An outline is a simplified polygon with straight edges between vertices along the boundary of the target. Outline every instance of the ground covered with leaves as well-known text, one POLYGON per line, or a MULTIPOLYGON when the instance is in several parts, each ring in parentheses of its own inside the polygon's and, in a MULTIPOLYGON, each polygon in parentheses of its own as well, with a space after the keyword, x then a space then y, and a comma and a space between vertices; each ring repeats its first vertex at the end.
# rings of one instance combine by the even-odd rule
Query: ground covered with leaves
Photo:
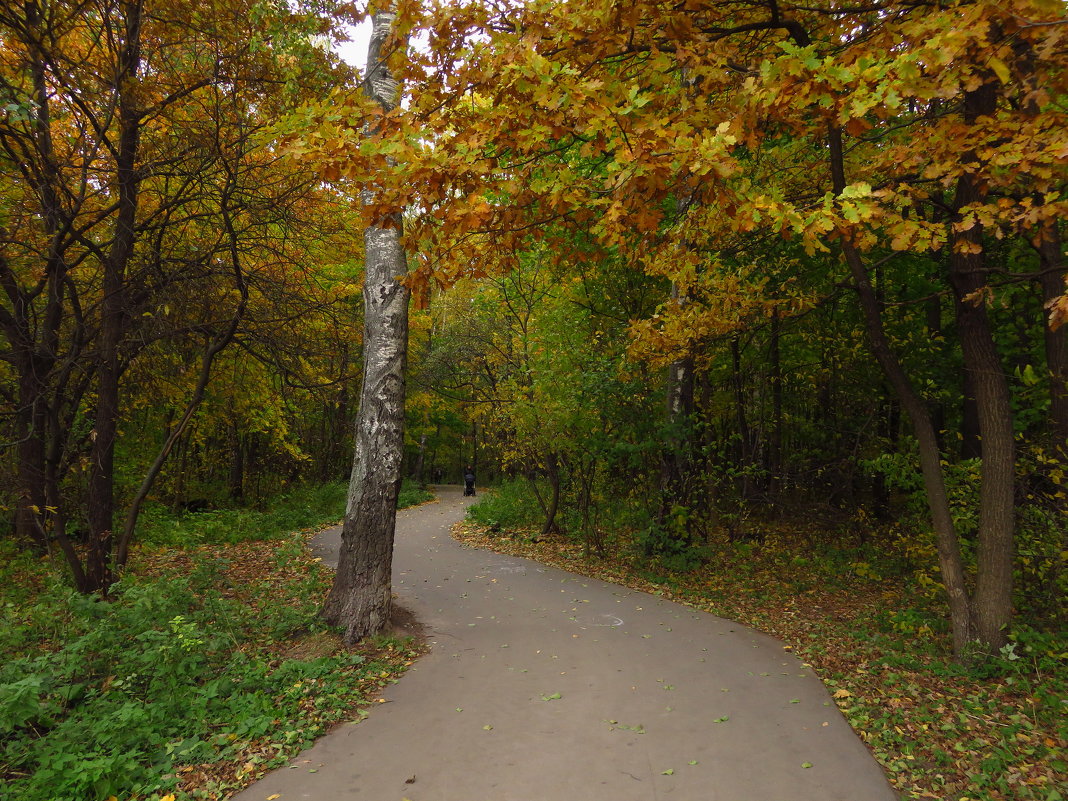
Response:
POLYGON ((0 598, 5 624, 0 630, 0 773, 5 801, 222 799, 293 756, 337 723, 362 717, 382 686, 395 681, 418 654, 417 642, 386 636, 349 650, 316 619, 331 576, 307 551, 312 529, 259 541, 219 542, 183 548, 159 544, 137 548, 130 569, 107 601, 74 593, 46 560, 34 560, 11 549, 0 557, 0 598))
POLYGON ((454 527, 454 535, 461 543, 528 558, 667 598, 746 624, 780 638, 823 679, 844 715, 869 747, 903 798, 949 801, 1061 801, 1068 796, 1068 645, 1063 634, 1044 633, 1022 626, 998 658, 963 666, 951 658, 944 613, 936 599, 891 563, 882 564, 872 548, 820 547, 808 533, 783 527, 766 533, 762 542, 709 544, 688 564, 646 557, 628 541, 611 542, 602 556, 591 555, 585 547, 559 535, 539 539, 529 530, 483 525, 469 520, 454 527))

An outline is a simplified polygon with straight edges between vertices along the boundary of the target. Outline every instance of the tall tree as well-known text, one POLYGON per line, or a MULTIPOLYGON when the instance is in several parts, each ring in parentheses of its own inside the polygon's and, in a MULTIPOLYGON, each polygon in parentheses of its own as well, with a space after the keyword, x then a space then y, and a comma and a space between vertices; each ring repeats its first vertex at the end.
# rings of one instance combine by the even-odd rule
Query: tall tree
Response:
MULTIPOLYGON (((364 324, 364 369, 355 436, 355 449, 337 573, 323 610, 325 620, 343 629, 345 642, 353 643, 384 628, 389 623, 391 612, 391 572, 397 501, 402 477, 405 377, 407 351, 409 290, 400 282, 407 272, 406 252, 401 242, 402 216, 398 211, 372 218, 365 231, 364 324)), ((373 26, 363 87, 366 96, 379 106, 383 116, 396 108, 401 87, 389 69, 390 48, 399 42, 394 35, 395 12, 380 9, 372 14, 373 26)), ((364 204, 370 206, 373 198, 371 189, 364 189, 364 204)))
MULTIPOLYGON (((278 257, 292 252, 293 219, 322 215, 315 193, 320 182, 304 173, 274 169, 278 161, 264 132, 272 117, 330 76, 327 54, 309 44, 308 29, 329 30, 328 3, 306 16, 282 5, 257 15, 255 0, 205 10, 197 3, 124 0, 0 4, 0 164, 0 287, 0 358, 10 366, 0 389, 17 453, 15 534, 64 551, 78 586, 85 591, 106 590, 127 549, 120 546, 118 565, 112 560, 116 512, 125 498, 115 451, 130 407, 128 379, 142 358, 167 346, 178 352, 188 342, 203 341, 209 358, 230 341, 245 311, 249 284, 276 285, 285 272, 278 257), (86 548, 75 548, 67 534, 70 520, 86 534, 86 548)), ((123 541, 128 543, 137 509, 160 466, 146 466, 146 479, 132 507, 123 541)), ((204 390, 190 389, 194 409, 204 390)), ((177 417, 179 429, 189 419, 184 408, 177 417)))

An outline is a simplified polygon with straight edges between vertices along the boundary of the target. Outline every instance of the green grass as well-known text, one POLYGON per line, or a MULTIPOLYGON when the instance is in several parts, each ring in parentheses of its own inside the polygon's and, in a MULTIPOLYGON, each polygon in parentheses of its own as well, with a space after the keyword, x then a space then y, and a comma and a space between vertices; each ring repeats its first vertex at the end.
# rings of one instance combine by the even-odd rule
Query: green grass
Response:
POLYGON ((417 483, 406 478, 402 485, 398 499, 398 509, 406 508, 424 503, 431 500, 435 497, 432 492, 424 488, 417 483))
MULTIPOLYGON (((124 801, 157 799, 173 793, 179 798, 220 798, 298 752, 337 721, 353 718, 374 690, 400 673, 415 655, 410 644, 383 638, 349 650, 317 618, 331 574, 307 553, 305 535, 293 531, 337 520, 343 514, 343 485, 294 491, 270 504, 268 511, 228 510, 169 518, 160 513, 132 560, 132 568, 106 601, 73 593, 59 568, 0 543, 0 776, 5 801, 103 801, 113 796, 124 801)), ((404 503, 426 500, 409 489, 404 503)))
MULTIPOLYGON (((300 486, 274 496, 254 507, 225 508, 193 513, 174 513, 160 505, 148 505, 142 514, 139 526, 139 542, 164 545, 214 544, 276 539, 285 536, 295 530, 325 525, 340 520, 344 515, 347 493, 347 483, 333 482, 328 484, 300 486)), ((404 479, 398 501, 398 509, 429 501, 435 496, 414 482, 404 479)))

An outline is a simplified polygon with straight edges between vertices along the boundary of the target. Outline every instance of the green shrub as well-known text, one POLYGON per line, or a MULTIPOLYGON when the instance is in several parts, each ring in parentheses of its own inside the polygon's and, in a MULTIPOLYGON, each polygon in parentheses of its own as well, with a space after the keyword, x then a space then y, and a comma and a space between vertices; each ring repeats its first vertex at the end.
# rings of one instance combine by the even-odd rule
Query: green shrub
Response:
POLYGON ((1068 527, 1065 523, 1063 511, 1054 505, 1028 504, 1020 509, 1016 541, 1016 554, 1014 582, 1017 610, 1035 617, 1049 619, 1052 629, 1063 628, 1068 621, 1068 610, 1063 600, 1068 596, 1068 527))
MULTIPOLYGON (((214 572, 209 565, 184 578, 122 581, 111 603, 59 590, 42 597, 26 616, 28 625, 47 626, 50 617, 68 620, 66 643, 53 652, 24 654, 0 666, 0 775, 6 784, 5 799, 20 801, 145 796, 174 789, 179 764, 209 762, 230 758, 251 740, 270 736, 282 756, 319 733, 356 701, 352 688, 357 674, 383 670, 349 651, 303 660, 280 661, 260 647, 268 633, 283 637, 317 628, 316 605, 269 604, 258 610, 220 597, 214 585, 214 572), (341 695, 331 714, 318 708, 310 719, 306 699, 310 687, 341 695)), ((310 597, 321 580, 315 572, 273 587, 277 598, 310 597)))
MULTIPOLYGON (((197 544, 222 544, 283 538, 293 531, 327 524, 340 520, 344 516, 347 494, 347 483, 333 482, 328 484, 300 486, 274 496, 255 507, 225 508, 199 512, 173 512, 163 506, 148 504, 139 521, 139 540, 147 543, 182 547, 197 544)), ((416 483, 406 479, 402 485, 397 508, 403 508, 430 500, 434 496, 416 483)))
MULTIPOLYGON (((52 801, 59 799, 149 798, 175 789, 179 765, 234 759, 255 740, 259 748, 266 739, 277 762, 350 713, 361 699, 359 687, 367 677, 377 682, 396 669, 343 650, 327 656, 280 660, 268 646, 302 635, 323 632, 317 616, 328 576, 317 564, 295 568, 306 546, 303 536, 291 536, 272 550, 276 569, 261 577, 262 592, 247 587, 252 596, 270 597, 274 602, 255 606, 224 596, 219 572, 225 561, 201 554, 195 568, 182 575, 148 578, 129 575, 113 587, 110 601, 75 593, 47 562, 14 553, 0 560, 0 613, 0 775, 4 801, 52 801)), ((284 532, 337 520, 344 514, 345 486, 337 484, 291 491, 279 497, 267 510, 226 510, 173 517, 156 508, 150 516, 148 540, 187 545, 281 538, 284 532)), ((407 502, 430 497, 409 487, 407 502)))
POLYGON ((524 479, 514 479, 505 482, 491 491, 481 493, 477 502, 468 508, 468 516, 475 522, 481 525, 512 530, 523 529, 540 525, 544 520, 544 514, 528 482, 524 479))
POLYGON ((403 482, 398 499, 397 509, 406 508, 424 503, 433 499, 434 495, 426 487, 411 479, 406 478, 403 482))

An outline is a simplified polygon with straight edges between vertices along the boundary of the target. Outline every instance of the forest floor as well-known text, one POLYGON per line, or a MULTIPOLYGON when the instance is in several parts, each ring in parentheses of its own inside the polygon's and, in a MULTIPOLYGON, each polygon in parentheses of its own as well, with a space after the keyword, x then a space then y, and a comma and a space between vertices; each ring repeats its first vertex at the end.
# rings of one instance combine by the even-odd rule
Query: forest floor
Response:
POLYGON ((784 532, 761 543, 726 544, 707 554, 703 564, 676 572, 636 555, 634 547, 608 547, 605 556, 593 556, 582 546, 560 536, 538 539, 529 532, 493 531, 469 520, 455 526, 453 536, 465 544, 532 559, 571 571, 651 593, 746 624, 780 639, 826 682, 837 704, 905 798, 952 801, 1060 801, 1068 797, 1068 645, 1062 637, 1047 636, 1019 642, 991 664, 967 667, 955 662, 948 653, 948 637, 936 618, 918 611, 903 581, 881 577, 876 566, 862 562, 839 564, 814 554, 810 543, 784 532))
POLYGON ((134 551, 124 596, 103 610, 56 590, 54 572, 45 565, 21 561, 19 570, 5 570, 3 576, 30 598, 6 601, 7 630, 0 639, 0 691, 32 684, 40 711, 21 715, 17 695, 0 699, 0 732, 8 735, 0 750, 0 780, 12 801, 53 801, 58 798, 113 798, 146 801, 225 798, 283 762, 340 722, 363 718, 383 687, 395 681, 421 652, 417 642, 400 636, 378 637, 351 648, 314 619, 329 586, 329 575, 307 551, 307 543, 316 528, 286 538, 191 547, 143 546, 134 551), (76 702, 63 700, 65 674, 75 675, 81 697, 76 702))
MULTIPOLYGON (((119 799, 129 801, 225 798, 296 754, 338 723, 361 718, 381 700, 380 689, 396 681, 423 649, 404 629, 349 648, 317 618, 333 575, 309 552, 308 541, 326 525, 334 525, 344 506, 345 486, 305 489, 265 505, 267 512, 239 509, 171 517, 160 514, 149 529, 149 540, 133 549, 128 570, 108 602, 80 596, 71 589, 61 566, 0 541, 0 783, 5 801, 55 801, 59 799, 119 799)), ((430 495, 410 492, 404 504, 417 504, 430 495)))

